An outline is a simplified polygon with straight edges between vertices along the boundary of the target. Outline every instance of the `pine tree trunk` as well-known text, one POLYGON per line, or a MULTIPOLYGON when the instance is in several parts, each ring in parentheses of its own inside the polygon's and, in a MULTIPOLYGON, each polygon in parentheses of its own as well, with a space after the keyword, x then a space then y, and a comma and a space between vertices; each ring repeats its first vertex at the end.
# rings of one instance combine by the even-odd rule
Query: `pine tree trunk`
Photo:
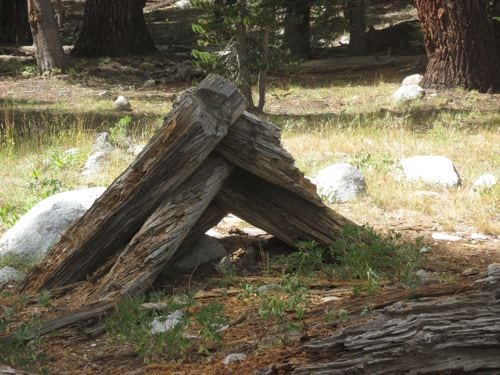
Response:
POLYGON ((115 56, 148 54, 154 52, 156 49, 147 29, 143 13, 144 0, 87 0, 85 7, 83 25, 82 30, 76 42, 73 52, 75 56, 93 57, 98 56, 115 56))
POLYGON ((365 12, 365 0, 350 0, 347 6, 350 32, 349 51, 350 56, 363 56, 366 52, 366 44, 365 33, 366 29, 365 12))
POLYGON ((491 19, 488 15, 489 0, 457 0, 452 2, 445 0, 416 0, 416 4, 424 38, 424 43, 429 60, 423 82, 423 86, 427 88, 445 89, 460 86, 466 89, 475 89, 483 92, 500 89, 500 53, 497 48, 491 19))
POLYGON ((27 4, 26 0, 0 0, 0 43, 28 45, 33 42, 30 29, 28 22, 27 8, 27 4))
POLYGON ((44 72, 50 72, 55 69, 59 69, 63 72, 67 65, 67 58, 64 52, 59 38, 57 25, 53 8, 49 0, 28 0, 28 18, 30 25, 36 51, 35 55, 37 63, 37 67, 40 74, 44 72))
POLYGON ((285 20, 285 46, 290 50, 290 55, 294 58, 307 60, 310 56, 310 11, 311 5, 309 0, 285 0, 285 7, 286 11, 285 20))

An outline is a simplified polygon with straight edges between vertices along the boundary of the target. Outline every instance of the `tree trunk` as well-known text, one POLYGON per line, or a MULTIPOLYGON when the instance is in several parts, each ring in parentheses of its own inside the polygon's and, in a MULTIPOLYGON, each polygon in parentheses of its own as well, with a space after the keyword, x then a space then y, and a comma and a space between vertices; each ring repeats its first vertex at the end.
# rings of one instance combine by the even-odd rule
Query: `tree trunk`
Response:
POLYGON ((444 89, 460 86, 466 89, 474 89, 483 92, 500 89, 500 52, 496 47, 497 43, 495 39, 493 25, 488 13, 489 0, 459 0, 455 1, 441 0, 416 0, 416 4, 424 38, 424 43, 429 60, 423 82, 423 86, 427 88, 444 89))
POLYGON ((350 33, 349 48, 349 54, 352 56, 363 56, 366 52, 366 44, 365 33, 366 29, 365 12, 365 0, 349 0, 347 5, 347 9, 349 24, 350 33))
POLYGON ((154 52, 156 49, 147 29, 143 13, 144 0, 86 0, 82 30, 76 42, 73 52, 75 56, 91 57, 102 56, 115 56, 148 54, 154 52))
POLYGON ((30 27, 28 21, 27 3, 26 0, 0 0, 0 43, 25 45, 30 44, 33 42, 31 35, 30 27))
POLYGON ((28 0, 28 18, 30 25, 36 51, 35 56, 39 73, 50 72, 55 69, 59 69, 63 72, 66 67, 68 62, 67 57, 64 52, 59 38, 57 25, 53 8, 50 0, 28 0))
POLYGON ((290 51, 291 58, 302 59, 307 60, 310 56, 310 13, 311 7, 310 0, 285 0, 285 29, 284 40, 286 48, 290 51))

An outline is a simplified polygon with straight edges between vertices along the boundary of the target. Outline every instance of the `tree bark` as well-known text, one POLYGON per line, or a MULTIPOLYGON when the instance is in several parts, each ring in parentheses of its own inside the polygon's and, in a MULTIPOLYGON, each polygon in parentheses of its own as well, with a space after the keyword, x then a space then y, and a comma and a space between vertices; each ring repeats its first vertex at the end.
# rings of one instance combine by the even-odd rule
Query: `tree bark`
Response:
POLYGON ((172 112, 164 125, 137 158, 122 175, 118 177, 85 215, 67 231, 42 262, 25 279, 21 289, 26 290, 51 289, 85 279, 101 265, 124 249, 143 224, 166 198, 171 194, 200 166, 220 140, 226 135, 228 128, 244 110, 246 105, 244 99, 234 86, 219 77, 213 75, 205 79, 192 94, 185 97, 172 112))
POLYGON ((36 52, 35 56, 39 73, 50 72, 56 69, 64 71, 68 63, 67 57, 64 52, 59 37, 58 30, 53 7, 50 0, 28 0, 28 18, 32 33, 36 52))
POLYGON ((82 30, 75 44, 73 55, 83 57, 137 55, 153 53, 156 49, 147 29, 143 13, 144 0, 86 0, 82 30))
POLYGON ((466 89, 473 89, 483 92, 496 90, 500 89, 500 51, 498 50, 491 18, 488 15, 488 0, 459 0, 455 1, 441 0, 416 0, 416 4, 424 38, 424 43, 429 60, 423 82, 423 86, 427 88, 446 89, 460 86, 466 89))
POLYGON ((347 5, 347 9, 349 24, 350 35, 349 46, 349 54, 352 56, 363 56, 366 52, 366 45, 365 33, 366 29, 365 12, 365 0, 349 0, 347 5))
POLYGON ((28 21, 27 3, 26 0, 0 0, 0 42, 7 44, 15 44, 24 45, 31 44, 33 41, 31 35, 30 27, 28 21))
POLYGON ((311 5, 310 0, 285 0, 285 29, 284 40, 286 48, 289 50, 292 58, 306 60, 310 58, 310 19, 311 5))
POLYGON ((293 374, 329 374, 333 375, 356 374, 371 374, 375 375, 390 374, 496 374, 500 372, 500 305, 498 299, 500 285, 496 283, 496 289, 476 292, 470 294, 420 302, 401 301, 389 306, 374 319, 367 322, 365 317, 359 324, 341 330, 332 336, 311 341, 305 344, 311 364, 296 368, 293 374))

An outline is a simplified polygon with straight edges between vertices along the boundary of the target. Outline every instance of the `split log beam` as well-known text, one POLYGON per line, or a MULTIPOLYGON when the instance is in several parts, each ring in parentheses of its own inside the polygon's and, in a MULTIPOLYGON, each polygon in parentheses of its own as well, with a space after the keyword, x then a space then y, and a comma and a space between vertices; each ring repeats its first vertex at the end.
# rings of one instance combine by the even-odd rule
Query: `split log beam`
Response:
POLYGON ((454 373, 492 374, 500 373, 500 284, 496 283, 496 290, 489 290, 437 300, 427 300, 423 302, 398 302, 388 307, 375 319, 360 326, 346 328, 329 337, 312 341, 305 345, 311 361, 315 363, 295 369, 294 374, 335 374, 423 374, 454 373))
POLYGON ((249 113, 245 112, 233 125, 226 136, 215 150, 233 164, 254 174, 276 185, 284 188, 306 199, 319 207, 323 206, 321 198, 317 195, 315 185, 305 178, 303 174, 295 165, 294 159, 283 147, 281 143, 281 133, 278 127, 249 113))
POLYGON ((358 226, 325 206, 319 207, 307 200, 283 188, 279 187, 240 169, 236 169, 218 197, 218 200, 232 213, 246 221, 268 232, 291 246, 296 246, 298 241, 308 241, 313 240, 322 246, 329 246, 333 241, 344 237, 343 230, 346 226, 358 226))
POLYGON ((100 283, 99 287, 93 299, 106 298, 125 297, 139 293, 149 289, 160 272, 176 252, 217 194, 234 168, 221 157, 216 155, 210 155, 193 175, 188 178, 147 220, 123 251, 113 267, 100 283))
POLYGON ((29 273, 20 287, 21 291, 51 289, 84 279, 101 264, 125 247, 155 209, 185 180, 197 169, 223 137, 227 134, 228 128, 244 111, 246 104, 244 99, 233 85, 218 76, 212 75, 204 80, 192 94, 185 97, 172 112, 167 123, 163 126, 127 170, 119 176, 84 216, 71 227, 49 253, 39 266, 29 273))

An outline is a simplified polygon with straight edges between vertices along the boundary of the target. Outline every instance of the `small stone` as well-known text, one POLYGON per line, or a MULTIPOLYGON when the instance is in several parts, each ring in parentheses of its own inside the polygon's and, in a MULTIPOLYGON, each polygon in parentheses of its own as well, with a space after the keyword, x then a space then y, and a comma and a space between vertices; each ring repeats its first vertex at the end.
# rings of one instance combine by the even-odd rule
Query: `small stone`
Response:
POLYGON ((470 235, 470 239, 476 241, 485 241, 490 239, 490 237, 486 235, 478 233, 474 233, 470 235))
POLYGON ((143 85, 144 88, 150 88, 155 86, 156 82, 154 79, 150 79, 146 81, 145 81, 143 85))
POLYGON ((436 232, 432 233, 432 238, 437 241, 448 241, 453 242, 461 240, 462 238, 458 236, 440 232, 436 232))
POLYGON ((127 149, 127 153, 131 154, 135 156, 139 155, 141 153, 145 146, 143 145, 132 145, 127 149))
POLYGON ((257 289, 258 293, 263 294, 267 294, 281 290, 281 286, 278 284, 266 284, 261 286, 257 289))
POLYGON ((492 174, 490 173, 489 173, 481 175, 474 183, 473 186, 473 191, 478 192, 480 192, 491 188, 496 185, 497 181, 496 177, 492 174))
POLYGON ((414 75, 410 75, 404 78, 401 85, 403 86, 412 85, 420 85, 420 84, 423 79, 423 75, 419 74, 412 74, 414 75))
POLYGON ((103 162, 107 154, 107 153, 103 151, 99 151, 89 156, 81 173, 83 177, 84 176, 89 177, 98 174, 101 168, 103 162))
POLYGON ((420 181, 426 183, 434 185, 439 185, 449 187, 457 187, 460 183, 460 178, 452 161, 448 158, 444 156, 425 155, 423 156, 415 156, 399 160, 404 179, 410 182, 416 182, 420 181))
POLYGON ((173 329, 182 323, 183 311, 177 310, 165 317, 155 318, 151 324, 151 328, 150 330, 151 334, 157 334, 169 331, 173 329))
POLYGON ((362 173, 351 165, 347 163, 336 163, 319 171, 314 181, 317 187, 319 195, 325 198, 330 203, 338 202, 343 203, 350 201, 366 190, 366 186, 365 179, 362 173))
POLYGON ((109 141, 109 134, 106 132, 102 132, 98 134, 97 135, 93 145, 92 146, 92 153, 103 152, 107 152, 105 153, 112 151, 113 147, 109 141))
POLYGON ((423 246, 419 251, 420 254, 424 254, 430 252, 432 250, 431 247, 425 246, 423 246))
POLYGON ((7 283, 14 283, 24 278, 24 274, 11 267, 7 266, 0 268, 0 284, 7 283))
POLYGON ((247 357, 246 354, 242 353, 233 353, 228 355, 224 358, 223 363, 225 365, 227 365, 234 362, 242 361, 246 360, 247 357))
POLYGON ((392 96, 395 101, 400 102, 406 102, 416 100, 421 98, 425 95, 425 90, 418 85, 414 84, 402 86, 395 92, 394 92, 392 96))
POLYGON ((331 296, 328 296, 321 298, 321 303, 325 303, 339 300, 342 298, 339 297, 331 296))
POLYGON ((416 275, 416 282, 417 286, 425 286, 431 284, 435 282, 435 280, 430 273, 422 269, 421 269, 416 272, 415 277, 416 275))
POLYGON ((115 110, 116 109, 120 111, 129 111, 132 109, 131 105, 128 101, 124 96, 118 96, 114 103, 115 110))

